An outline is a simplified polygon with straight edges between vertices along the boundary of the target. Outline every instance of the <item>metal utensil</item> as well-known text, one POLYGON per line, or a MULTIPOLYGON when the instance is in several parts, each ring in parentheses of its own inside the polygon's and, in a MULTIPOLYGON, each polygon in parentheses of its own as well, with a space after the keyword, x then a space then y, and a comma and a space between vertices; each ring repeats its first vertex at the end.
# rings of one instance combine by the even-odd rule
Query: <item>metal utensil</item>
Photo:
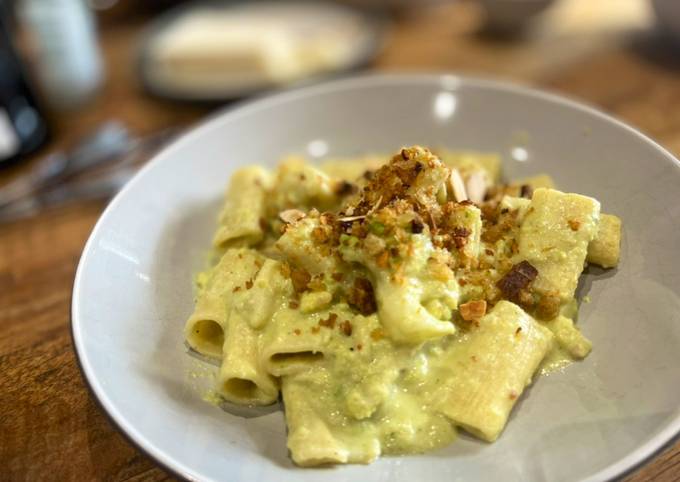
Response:
POLYGON ((127 128, 118 121, 109 121, 98 128, 95 132, 88 136, 69 152, 59 151, 51 154, 40 160, 32 170, 0 189, 0 209, 31 194, 59 181, 70 174, 85 170, 90 167, 103 164, 114 158, 126 154, 132 140, 127 128))
POLYGON ((134 138, 123 124, 117 121, 108 121, 69 152, 59 152, 49 155, 38 163, 29 173, 0 189, 0 222, 5 222, 36 214, 44 209, 70 202, 76 201, 108 198, 117 192, 134 174, 142 163, 147 160, 153 152, 177 134, 177 129, 166 129, 142 138, 134 138))

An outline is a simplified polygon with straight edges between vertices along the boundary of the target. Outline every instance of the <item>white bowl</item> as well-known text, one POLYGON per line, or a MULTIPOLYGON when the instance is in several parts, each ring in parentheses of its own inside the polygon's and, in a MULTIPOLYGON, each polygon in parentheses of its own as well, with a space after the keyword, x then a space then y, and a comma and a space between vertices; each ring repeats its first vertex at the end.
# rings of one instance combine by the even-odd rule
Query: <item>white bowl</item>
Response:
POLYGON ((191 480, 282 481, 545 480, 601 480, 614 477, 639 464, 670 440, 680 429, 680 213, 680 165, 667 151, 630 127, 590 108, 553 95, 499 83, 441 75, 390 75, 354 78, 283 93, 231 109, 203 123, 156 156, 114 200, 102 216, 85 247, 75 281, 72 309, 74 343, 85 375, 95 395, 110 416, 135 444, 170 470, 191 480), (583 304, 579 325, 595 346, 587 360, 539 381, 524 395, 500 440, 490 445, 463 436, 445 449, 424 455, 384 458, 371 465, 315 469, 297 469, 287 457, 284 418, 280 411, 228 413, 201 401, 201 389, 208 381, 204 364, 186 354, 181 326, 192 310, 192 274, 202 265, 225 184, 235 168, 254 162, 273 166, 282 155, 292 152, 337 155, 391 151, 410 143, 501 152, 509 177, 548 171, 563 189, 597 196, 606 211, 623 217, 622 263, 616 271, 591 270, 581 291, 593 300, 583 304))

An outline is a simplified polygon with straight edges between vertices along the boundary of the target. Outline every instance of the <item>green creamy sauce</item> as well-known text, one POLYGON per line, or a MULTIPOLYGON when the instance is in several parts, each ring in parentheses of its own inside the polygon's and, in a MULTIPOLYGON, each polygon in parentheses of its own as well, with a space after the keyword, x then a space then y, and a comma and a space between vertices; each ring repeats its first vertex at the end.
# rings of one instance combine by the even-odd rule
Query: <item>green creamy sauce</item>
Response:
POLYGON ((574 361, 567 351, 566 351, 555 344, 553 348, 546 356, 539 367, 539 371, 541 375, 548 375, 552 373, 560 371, 574 361))
POLYGON ((297 377, 295 382, 303 386, 306 393, 315 395, 307 400, 315 416, 322 418, 336 438, 348 446, 362 446, 378 441, 381 453, 394 454, 420 453, 446 445, 455 438, 456 430, 450 421, 431 406, 432 393, 437 384, 429 365, 432 359, 419 349, 397 347, 385 340, 374 342, 367 348, 350 350, 341 340, 331 347, 323 363, 313 367, 306 373, 297 377))
MULTIPOLYGON (((289 388, 289 402, 303 412, 301 417, 321 421, 336 441, 354 451, 355 457, 349 461, 366 462, 380 454, 398 454, 421 453, 447 445, 456 437, 456 426, 441 410, 452 389, 445 384, 456 374, 457 367, 469 362, 468 333, 461 331, 416 345, 394 343, 385 333, 383 325, 376 315, 366 317, 358 315, 345 304, 332 301, 329 293, 338 290, 339 284, 326 276, 327 300, 319 292, 303 294, 298 310, 289 308, 290 290, 282 278, 273 278, 261 286, 256 279, 253 288, 232 294, 233 300, 244 300, 231 303, 230 310, 245 318, 272 319, 257 332, 261 346, 275 344, 285 345, 310 338, 310 346, 319 346, 323 354, 312 360, 302 360, 297 369, 285 374, 289 388), (319 322, 328 319, 331 314, 337 315, 336 326, 347 320, 352 324, 352 335, 343 334, 337 327, 320 327, 319 322), (325 299, 326 305, 319 310, 316 305, 325 299), (306 303, 310 305, 309 312, 305 312, 306 303), (373 336, 380 331, 381 337, 373 336), (254 315, 264 309, 260 316, 254 315)), ((568 351, 555 342, 538 369, 539 374, 547 374, 562 369, 573 361, 568 351)), ((468 283, 460 288, 460 302, 483 297, 479 287, 468 283)), ((200 295, 213 280, 214 270, 198 273, 194 282, 200 295)), ((577 314, 577 303, 573 301, 563 307, 562 314, 571 319, 577 314)), ((424 264, 423 249, 418 249, 410 264, 424 264)), ((500 256, 506 249, 501 240, 493 249, 500 256)), ((206 400, 216 404, 219 397, 213 392, 206 395, 206 400)), ((491 279, 499 276, 492 267, 487 274, 491 279)), ((436 305, 427 309, 437 317, 436 305)))
MULTIPOLYGON (((446 383, 462 364, 470 363, 469 334, 460 332, 413 347, 395 344, 388 339, 370 340, 370 332, 380 326, 376 316, 352 320, 355 329, 352 337, 333 336, 326 347, 323 361, 292 377, 294 383, 305 395, 310 417, 321 419, 336 439, 344 445, 362 451, 361 447, 379 446, 380 453, 393 454, 421 453, 447 445, 456 437, 456 426, 442 412, 442 405, 450 395, 446 383), (356 349, 360 343, 363 349, 356 349)), ((547 375, 564 367, 574 360, 555 342, 536 372, 547 375)), ((474 352, 480 359, 486 354, 474 352)))
MULTIPOLYGON (((365 317, 358 315, 345 304, 330 300, 339 285, 326 275, 327 299, 320 292, 303 294, 299 309, 289 308, 289 287, 268 283, 260 287, 256 281, 253 290, 242 290, 232 295, 235 300, 245 299, 250 301, 232 303, 231 310, 246 318, 253 318, 255 312, 269 304, 268 315, 262 313, 262 319, 272 319, 258 333, 261 346, 276 343, 283 345, 307 338, 316 338, 309 345, 321 347, 323 354, 313 360, 302 360, 298 369, 286 374, 291 404, 298 405, 303 417, 322 421, 334 438, 343 446, 352 448, 357 454, 351 461, 370 461, 371 455, 421 453, 447 445, 456 437, 456 426, 441 412, 442 403, 450 394, 445 382, 452 378, 462 363, 469 363, 470 354, 467 349, 468 334, 462 331, 419 344, 412 345, 395 343, 384 332, 385 328, 376 315, 365 317), (333 314, 337 315, 336 325, 348 319, 352 325, 352 335, 345 335, 337 328, 319 327, 319 322, 333 314), (270 289, 263 300, 258 289, 270 289), (377 331, 382 332, 381 338, 375 339, 373 335, 377 331), (320 309, 316 306, 325 300, 327 304, 320 309)), ((537 370, 543 375, 562 369, 573 361, 567 350, 555 342, 537 370)), ((460 302, 484 297, 480 286, 468 284, 459 288, 460 302)), ((213 280, 213 269, 197 274, 195 281, 200 295, 213 280)), ((509 249, 502 240, 493 246, 495 255, 488 258, 493 267, 495 256, 506 256, 509 249)), ((422 247, 409 262, 412 266, 425 265, 427 258, 422 247)), ((576 302, 572 301, 563 307, 562 314, 573 319, 577 312, 576 302)), ((438 311, 439 306, 429 302, 425 307, 434 315, 445 320, 438 311)), ((492 267, 487 274, 492 279, 498 278, 498 272, 492 267)), ((206 398, 216 403, 216 393, 210 393, 206 398)), ((356 250, 349 242, 345 254, 356 250)), ((380 225, 372 228, 380 232, 380 225)))

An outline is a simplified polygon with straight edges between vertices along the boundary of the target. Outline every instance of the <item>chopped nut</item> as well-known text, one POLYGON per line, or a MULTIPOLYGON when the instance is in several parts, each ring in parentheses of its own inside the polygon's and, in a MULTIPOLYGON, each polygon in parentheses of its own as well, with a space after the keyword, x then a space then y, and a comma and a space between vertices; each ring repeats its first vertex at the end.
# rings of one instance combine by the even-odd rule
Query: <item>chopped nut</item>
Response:
POLYGON ((454 198, 457 202, 461 202, 467 200, 468 198, 464 183, 462 178, 458 170, 452 167, 448 181, 451 192, 454 198))
POLYGON ((330 313, 328 318, 326 319, 321 319, 318 323, 318 325, 329 328, 334 328, 338 315, 334 313, 330 313))
POLYGON ((559 295, 551 293, 540 295, 535 311, 535 317, 541 320, 550 320, 556 317, 559 313, 561 302, 559 295))
POLYGON ((521 263, 515 264, 505 276, 498 281, 497 286, 508 300, 517 300, 522 289, 527 287, 538 275, 538 271, 527 261, 522 261, 521 263))
POLYGON ((311 235, 312 239, 317 243, 322 244, 329 240, 329 236, 325 229, 321 226, 317 226, 312 230, 311 235))
POLYGON ((347 336, 351 336, 352 332, 352 326, 349 320, 344 320, 339 326, 339 327, 343 334, 347 336))
POLYGON ((469 176, 465 184, 467 195, 470 201, 477 204, 481 204, 484 200, 487 190, 485 173, 481 171, 474 171, 469 176))
POLYGON ((456 249, 460 250, 466 246, 467 242, 467 238, 463 237, 454 236, 453 239, 456 249))
POLYGON ((470 236, 471 232, 467 228, 461 227, 455 227, 453 230, 453 238, 452 238, 456 248, 460 250, 466 245, 468 241, 468 237, 470 236))
POLYGON ((299 308, 299 304, 297 301, 293 300, 291 300, 288 304, 289 308, 291 309, 295 309, 299 308))
POLYGON ((286 262, 282 262, 281 265, 280 270, 282 275, 286 278, 290 278, 291 276, 291 269, 290 265, 286 262))
POLYGON ((304 292, 308 287, 311 280, 311 275, 305 269, 301 268, 291 268, 291 278, 295 292, 300 293, 304 292))
POLYGON ((453 236, 455 237, 459 237, 466 238, 471 234, 470 230, 464 227, 454 227, 453 232, 453 236))
MULTIPOLYGON (((484 228, 481 235, 482 241, 493 244, 510 232, 516 224, 518 214, 518 210, 511 211, 505 208, 502 208, 499 213, 496 209, 495 212, 487 213, 488 216, 485 220, 484 228)), ((483 208, 483 215, 485 211, 483 208)))
POLYGON ((377 256, 376 260, 376 264, 380 267, 384 269, 388 267, 389 265, 389 255, 388 251, 383 251, 377 256))
POLYGON ((300 329, 296 329, 292 332, 296 335, 300 335, 301 334, 301 330, 300 329))
POLYGON ((304 313, 310 313, 321 310, 329 306, 332 300, 332 294, 327 291, 307 291, 301 295, 300 306, 300 310, 304 313))
POLYGON ((383 239, 373 234, 369 234, 364 241, 364 248, 367 254, 371 256, 375 256, 382 252, 384 252, 386 244, 383 239))
POLYGON ((577 220, 570 220, 572 219, 568 220, 568 224, 571 230, 574 231, 578 231, 580 227, 581 223, 577 220))
POLYGON ((325 212, 321 214, 319 218, 320 224, 325 226, 333 224, 336 216, 333 213, 329 212, 325 212))
POLYGON ((279 217, 282 221, 288 224, 294 223, 305 217, 307 215, 303 211, 296 209, 289 209, 280 212, 279 217))
POLYGON ((485 300, 475 300, 459 305, 459 312, 462 318, 467 321, 478 319, 484 316, 486 313, 487 304, 485 300))
POLYGON ((423 232, 424 226, 424 225, 421 220, 416 218, 411 221, 411 232, 414 234, 419 234, 423 232))
POLYGON ((249 290, 253 287, 253 281, 251 280, 247 280, 245 284, 246 289, 249 290))
POLYGON ((353 285, 348 294, 348 304, 365 316, 376 312, 377 308, 373 287, 370 281, 365 278, 356 278, 353 285))
POLYGON ((526 288, 522 288, 524 289, 520 289, 516 301, 517 303, 526 310, 532 309, 535 304, 535 300, 533 295, 531 291, 526 288))

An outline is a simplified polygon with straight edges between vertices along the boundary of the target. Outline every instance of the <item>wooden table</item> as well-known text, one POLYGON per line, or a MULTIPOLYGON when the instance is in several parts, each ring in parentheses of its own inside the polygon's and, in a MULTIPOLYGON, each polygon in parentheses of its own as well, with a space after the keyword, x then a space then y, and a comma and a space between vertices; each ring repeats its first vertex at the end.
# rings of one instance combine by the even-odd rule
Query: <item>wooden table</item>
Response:
MULTIPOLYGON (((172 478, 127 441, 108 420, 86 389, 74 356, 69 329, 69 309, 74 273, 83 245, 104 205, 95 201, 69 206, 9 225, 0 226, 0 480, 162 480, 172 478)), ((584 100, 620 117, 653 137, 676 154, 680 154, 680 94, 680 51, 671 52, 644 29, 650 18, 643 19, 634 12, 617 10, 620 16, 601 15, 606 32, 593 28, 594 20, 580 22, 577 10, 586 8, 583 0, 574 0, 569 8, 558 7, 525 40, 503 41, 479 34, 480 12, 471 2, 447 5, 399 14, 388 42, 373 66, 377 70, 448 70, 514 80, 555 90, 584 100)), ((211 108, 170 103, 149 98, 140 91, 133 76, 131 59, 140 24, 129 23, 104 27, 101 36, 108 72, 107 82, 97 100, 82 112, 54 117, 55 133, 50 149, 69 144, 105 119, 119 118, 140 134, 171 125, 186 125, 204 116, 211 108)), ((626 481, 680 481, 680 443, 676 443, 628 477, 626 481)), ((0 182, 21 172, 27 165, 0 173, 0 182)))

